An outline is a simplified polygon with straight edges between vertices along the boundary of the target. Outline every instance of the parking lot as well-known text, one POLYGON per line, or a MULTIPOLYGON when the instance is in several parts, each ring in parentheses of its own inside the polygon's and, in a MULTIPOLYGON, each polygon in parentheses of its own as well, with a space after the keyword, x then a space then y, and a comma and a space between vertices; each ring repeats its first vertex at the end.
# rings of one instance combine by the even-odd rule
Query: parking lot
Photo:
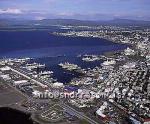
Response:
POLYGON ((44 111, 41 115, 41 117, 45 120, 52 122, 57 122, 63 119, 63 107, 62 109, 59 105, 55 105, 53 106, 49 109, 50 110, 44 111))

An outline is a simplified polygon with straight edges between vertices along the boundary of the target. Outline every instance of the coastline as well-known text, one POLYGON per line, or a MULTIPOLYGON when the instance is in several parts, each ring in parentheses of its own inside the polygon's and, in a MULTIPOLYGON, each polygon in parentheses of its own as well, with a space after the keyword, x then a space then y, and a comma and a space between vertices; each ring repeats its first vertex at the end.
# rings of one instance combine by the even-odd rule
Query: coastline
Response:
MULTIPOLYGON (((26 115, 27 114, 28 117, 28 114, 30 114, 29 120, 31 119, 33 121, 33 123, 37 123, 36 120, 34 119, 34 113, 26 113, 27 112, 21 109, 21 110, 17 108, 14 109, 13 107, 7 107, 14 110, 14 111, 18 111, 26 115), (32 118, 32 119, 31 118, 32 118)), ((112 54, 116 53, 116 52, 122 52, 123 50, 118 50, 117 51, 115 50, 115 51, 104 52, 103 54, 106 55, 111 53, 112 54)), ((116 42, 109 40, 110 42, 116 43, 116 42)), ((100 39, 103 39, 103 38, 100 38, 100 39)), ((120 43, 117 43, 117 44, 120 44, 120 43)), ((123 44, 123 45, 126 45, 126 44, 123 44)), ((107 38, 106 40, 108 40, 107 38)))

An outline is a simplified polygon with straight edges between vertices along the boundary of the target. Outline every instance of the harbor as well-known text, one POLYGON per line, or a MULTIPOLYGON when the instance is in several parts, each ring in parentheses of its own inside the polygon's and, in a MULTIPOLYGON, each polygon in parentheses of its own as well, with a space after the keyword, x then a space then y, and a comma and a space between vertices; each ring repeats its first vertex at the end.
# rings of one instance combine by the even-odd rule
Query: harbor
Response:
MULTIPOLYGON (((119 45, 118 43, 113 45, 113 48, 108 50, 107 53, 103 51, 99 52, 100 47, 94 46, 92 47, 99 48, 93 54, 93 49, 88 51, 82 51, 82 49, 75 53, 71 50, 72 54, 65 54, 64 53, 53 56, 26 57, 20 58, 15 57, 9 58, 2 58, 0 62, 0 74, 1 84, 3 87, 1 90, 1 99, 4 98, 3 94, 4 94, 8 97, 9 103, 5 98, 1 103, 1 107, 9 106, 11 107, 15 105, 20 106, 19 109, 30 112, 32 119, 44 124, 49 123, 60 122, 67 123, 68 121, 78 123, 82 123, 82 121, 86 121, 86 123, 95 124, 103 123, 106 124, 111 122, 118 123, 126 123, 128 120, 146 124, 149 120, 149 79, 150 74, 149 65, 149 39, 145 37, 145 35, 138 31, 134 31, 139 33, 137 38, 136 34, 134 40, 127 40, 131 46, 120 47, 113 51, 108 51, 113 49, 119 45), (11 94, 12 91, 7 91, 8 89, 12 89, 14 94, 11 94), (5 92, 10 93, 10 95, 6 95, 5 92), (15 99, 10 99, 11 96, 15 99)), ((131 36, 122 36, 119 42, 123 42, 123 39, 131 39, 133 36, 131 31, 131 36)), ((118 38, 118 32, 114 32, 115 36, 110 36, 111 40, 118 38)), ((82 32, 78 32, 75 37, 82 34, 86 35, 92 32, 82 32)), ((108 32, 102 31, 104 32, 97 32, 100 36, 108 32)), ((66 38, 68 34, 61 33, 57 35, 65 35, 66 38)), ((92 37, 89 34, 87 38, 92 37)), ((112 45, 107 45, 112 48, 112 45)), ((95 33, 92 36, 94 38, 95 33)), ((76 51, 78 47, 75 47, 76 51)))

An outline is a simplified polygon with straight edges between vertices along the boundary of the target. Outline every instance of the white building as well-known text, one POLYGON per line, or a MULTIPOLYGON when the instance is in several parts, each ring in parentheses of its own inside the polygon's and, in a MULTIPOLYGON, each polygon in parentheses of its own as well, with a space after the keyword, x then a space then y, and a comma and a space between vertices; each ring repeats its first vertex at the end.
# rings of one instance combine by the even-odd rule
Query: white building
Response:
POLYGON ((5 80, 10 80, 11 79, 9 75, 8 74, 2 75, 4 74, 0 75, 1 78, 5 80))
POLYGON ((0 68, 1 71, 9 71, 11 69, 7 66, 0 68))
POLYGON ((131 49, 128 47, 128 48, 124 50, 124 54, 128 56, 131 55, 135 55, 135 51, 131 49))
POLYGON ((127 64, 123 65, 123 68, 127 69, 134 68, 135 68, 136 64, 135 62, 130 62, 132 63, 125 63, 127 64))
POLYGON ((53 84, 53 87, 56 88, 60 88, 64 87, 64 84, 62 83, 57 82, 53 84))
POLYGON ((103 103, 103 104, 96 112, 97 115, 102 117, 105 118, 106 116, 107 115, 103 114, 105 110, 107 107, 108 103, 106 102, 103 103))
POLYGON ((16 85, 25 84, 29 81, 25 80, 22 80, 18 81, 14 81, 14 83, 12 84, 16 85))

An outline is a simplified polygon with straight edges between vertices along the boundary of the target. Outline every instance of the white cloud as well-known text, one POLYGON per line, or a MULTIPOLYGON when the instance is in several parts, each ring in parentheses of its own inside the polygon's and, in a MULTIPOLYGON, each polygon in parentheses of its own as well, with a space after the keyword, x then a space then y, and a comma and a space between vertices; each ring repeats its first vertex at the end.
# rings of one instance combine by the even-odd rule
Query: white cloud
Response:
POLYGON ((15 9, 9 8, 7 9, 0 9, 0 14, 22 14, 22 11, 19 9, 15 9))
POLYGON ((57 15, 62 16, 73 16, 74 14, 75 13, 65 12, 60 12, 62 13, 58 13, 57 15))
POLYGON ((47 3, 53 3, 57 1, 58 0, 43 0, 47 3))
POLYGON ((36 19, 34 20, 41 20, 46 19, 46 17, 39 16, 34 18, 36 19))

